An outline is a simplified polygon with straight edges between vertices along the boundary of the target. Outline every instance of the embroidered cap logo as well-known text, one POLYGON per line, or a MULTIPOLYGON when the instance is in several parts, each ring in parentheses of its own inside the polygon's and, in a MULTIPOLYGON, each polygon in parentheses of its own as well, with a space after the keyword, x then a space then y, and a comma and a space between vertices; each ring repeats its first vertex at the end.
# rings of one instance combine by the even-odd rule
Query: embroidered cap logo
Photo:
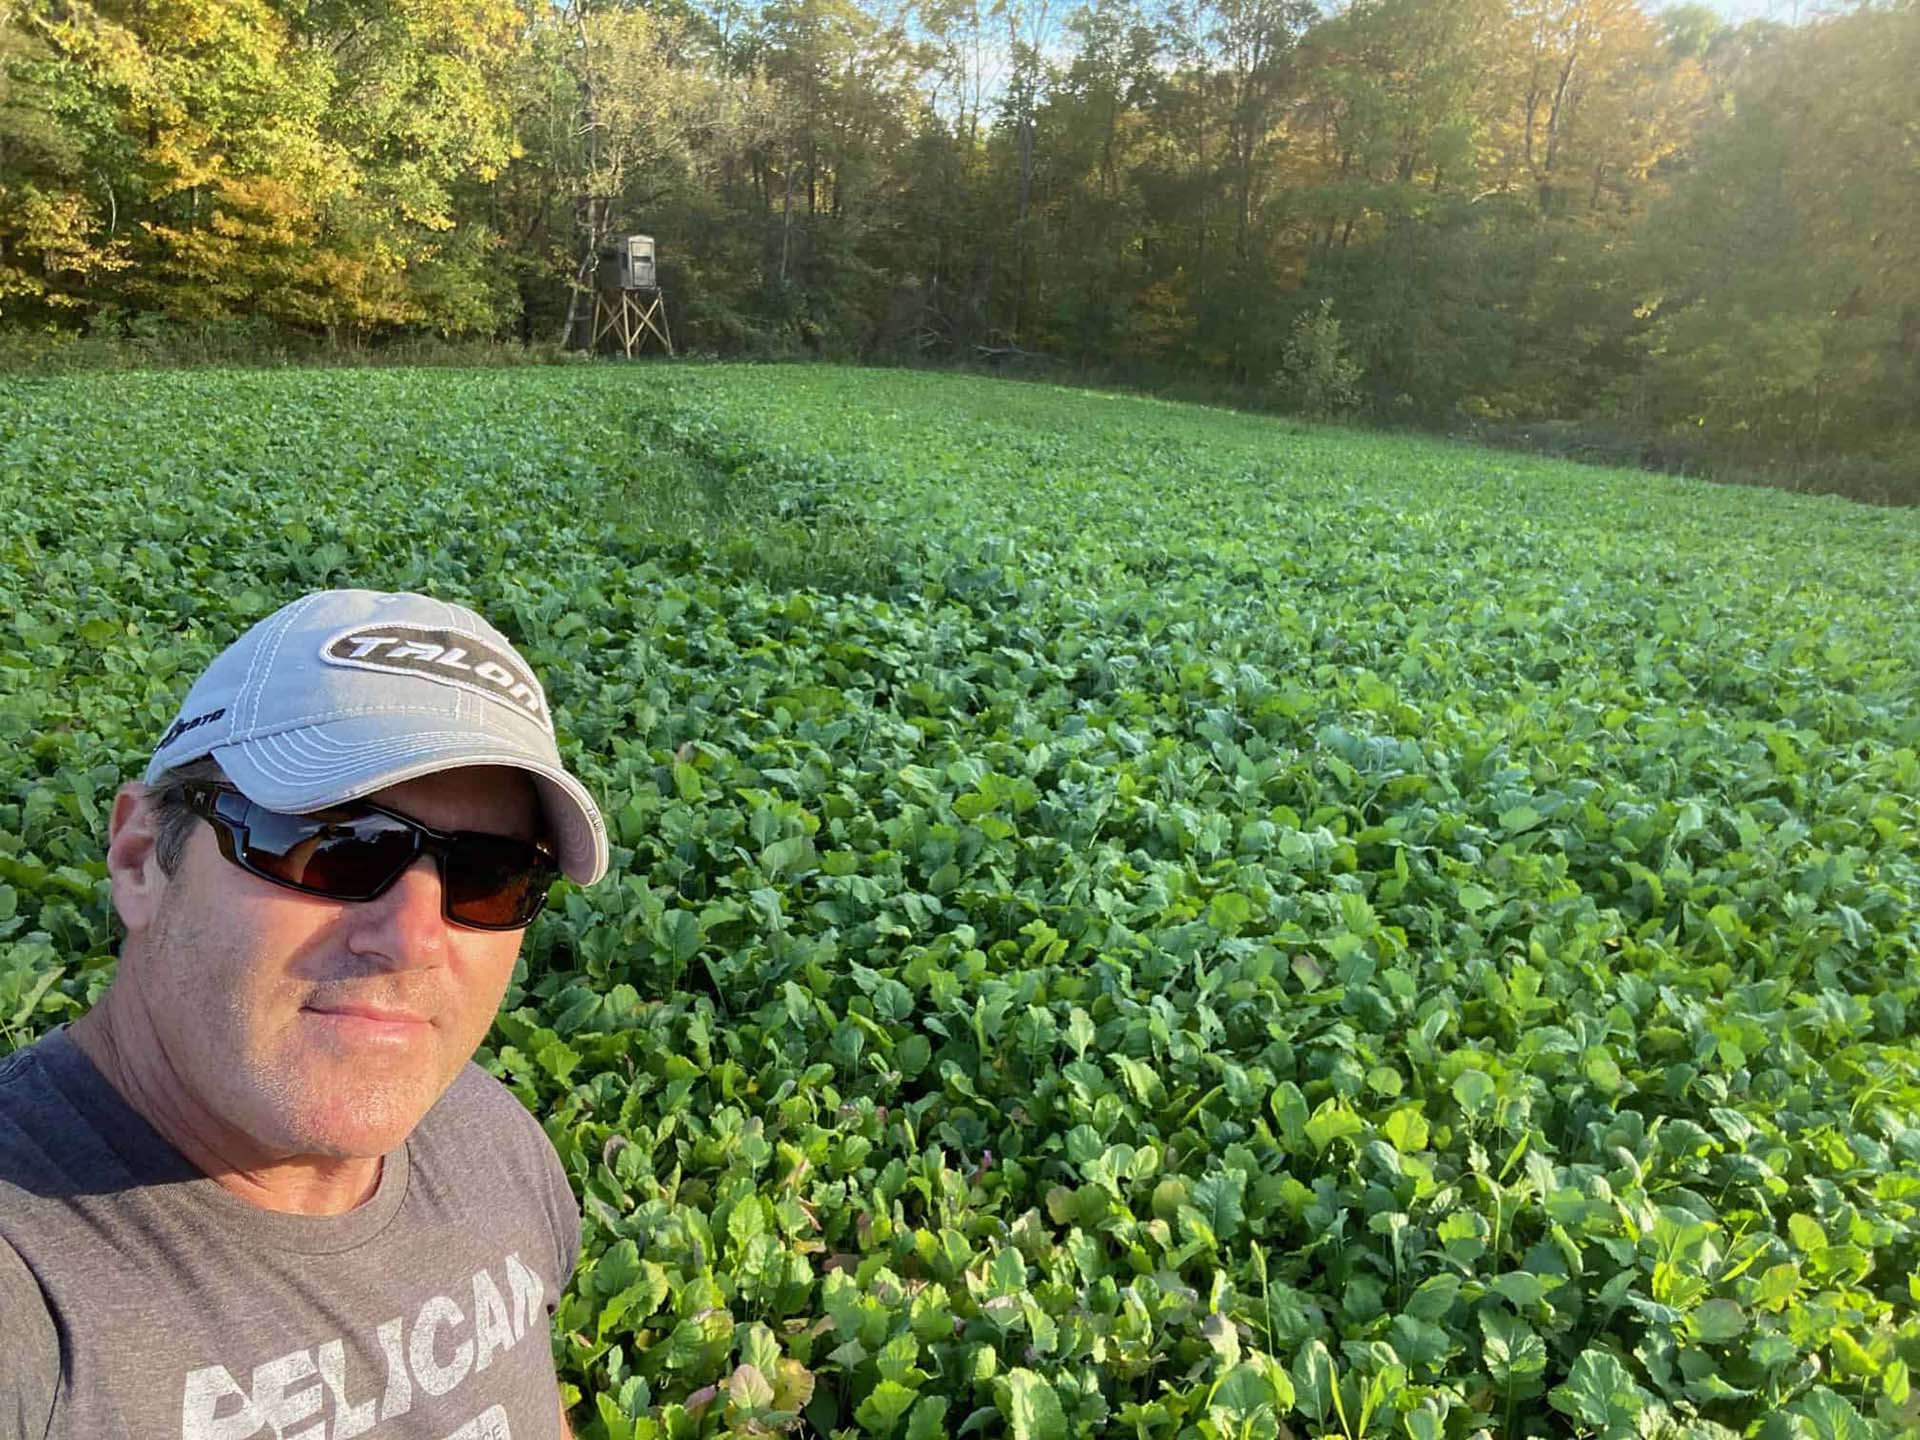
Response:
POLYGON ((551 730, 544 695, 536 680, 516 656, 469 632, 447 628, 399 624, 391 625, 360 625, 332 636, 319 652, 325 663, 388 673, 412 675, 479 693, 507 705, 551 730))
POLYGON ((183 716, 177 720, 159 742, 155 749, 163 750, 185 734, 224 717, 227 711, 224 706, 190 718, 183 716))

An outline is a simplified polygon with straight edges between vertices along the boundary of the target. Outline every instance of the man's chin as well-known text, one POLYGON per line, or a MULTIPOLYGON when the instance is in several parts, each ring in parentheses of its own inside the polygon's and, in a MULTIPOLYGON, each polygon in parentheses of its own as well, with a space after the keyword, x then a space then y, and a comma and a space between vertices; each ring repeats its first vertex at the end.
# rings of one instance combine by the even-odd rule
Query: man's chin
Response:
POLYGON ((432 1106, 441 1088, 423 1066, 406 1073, 376 1065, 357 1071, 328 1067, 313 1078, 304 1104, 297 1103, 288 1119, 288 1139, 307 1155, 346 1159, 378 1158, 399 1149, 432 1106))
POLYGON ((377 1159, 402 1147, 424 1113, 424 1107, 378 1104, 355 1108, 351 1103, 341 1103, 304 1116, 289 1127, 288 1142, 303 1156, 342 1160, 377 1159))

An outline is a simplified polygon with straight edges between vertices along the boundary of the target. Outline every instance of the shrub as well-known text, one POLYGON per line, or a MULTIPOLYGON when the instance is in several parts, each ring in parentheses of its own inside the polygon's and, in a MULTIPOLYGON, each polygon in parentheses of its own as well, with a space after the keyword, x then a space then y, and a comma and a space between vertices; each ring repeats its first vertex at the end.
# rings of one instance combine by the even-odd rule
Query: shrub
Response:
POLYGON ((1333 313, 1333 301, 1327 297, 1314 308, 1296 317, 1282 352, 1281 363, 1273 382, 1284 408, 1318 418, 1326 418, 1350 412, 1359 405, 1362 367, 1350 354, 1341 333, 1341 322, 1333 313))

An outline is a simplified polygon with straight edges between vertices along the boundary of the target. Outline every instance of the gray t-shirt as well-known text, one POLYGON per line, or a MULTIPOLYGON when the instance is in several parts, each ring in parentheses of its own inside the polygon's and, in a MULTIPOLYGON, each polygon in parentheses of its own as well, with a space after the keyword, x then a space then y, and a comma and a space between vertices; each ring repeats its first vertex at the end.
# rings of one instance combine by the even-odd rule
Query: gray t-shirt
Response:
POLYGON ((267 1212, 231 1194, 192 1166, 122 1100, 61 1029, 0 1062, 0 1440, 250 1440, 556 1440, 560 1409, 549 1322, 579 1252, 579 1211, 554 1151, 534 1119, 499 1083, 470 1063, 400 1149, 387 1156, 375 1195, 346 1215, 319 1217, 267 1212))

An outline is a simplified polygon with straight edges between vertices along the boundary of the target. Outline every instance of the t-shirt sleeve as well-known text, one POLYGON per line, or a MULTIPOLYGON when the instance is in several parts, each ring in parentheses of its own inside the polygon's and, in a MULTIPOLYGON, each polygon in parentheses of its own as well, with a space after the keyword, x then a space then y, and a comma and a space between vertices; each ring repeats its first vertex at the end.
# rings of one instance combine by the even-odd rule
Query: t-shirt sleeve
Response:
POLYGON ((549 1299, 549 1314, 559 1304, 560 1296, 569 1283, 581 1250, 581 1210, 564 1168, 552 1144, 535 1120, 531 1126, 540 1152, 542 1172, 545 1180, 545 1207, 554 1232, 557 1289, 549 1299))
POLYGON ((49 1431, 60 1372, 59 1336, 37 1280, 10 1245, 0 1239, 0 1440, 43 1440, 49 1431))

